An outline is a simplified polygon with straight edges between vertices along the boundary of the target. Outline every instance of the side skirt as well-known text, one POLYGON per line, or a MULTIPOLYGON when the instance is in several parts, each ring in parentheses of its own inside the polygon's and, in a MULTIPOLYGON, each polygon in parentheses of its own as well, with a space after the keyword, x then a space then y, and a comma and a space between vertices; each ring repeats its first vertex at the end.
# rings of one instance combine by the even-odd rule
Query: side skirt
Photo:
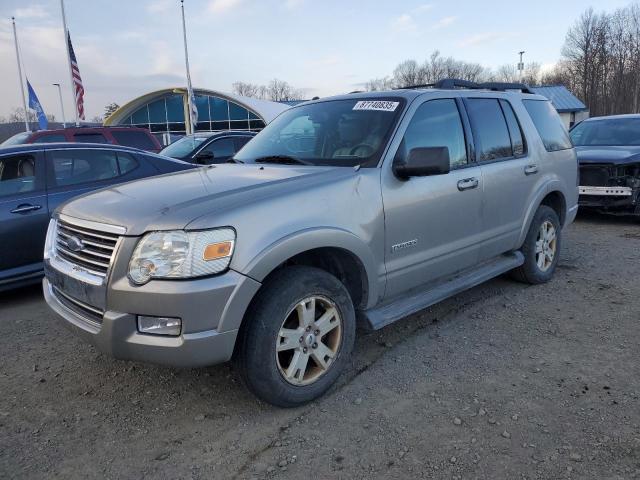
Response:
POLYGON ((495 258, 478 266, 441 281, 429 287, 425 290, 411 293, 369 310, 359 312, 366 327, 372 330, 377 330, 394 322, 446 299, 520 266, 525 262, 522 252, 516 251, 495 258))

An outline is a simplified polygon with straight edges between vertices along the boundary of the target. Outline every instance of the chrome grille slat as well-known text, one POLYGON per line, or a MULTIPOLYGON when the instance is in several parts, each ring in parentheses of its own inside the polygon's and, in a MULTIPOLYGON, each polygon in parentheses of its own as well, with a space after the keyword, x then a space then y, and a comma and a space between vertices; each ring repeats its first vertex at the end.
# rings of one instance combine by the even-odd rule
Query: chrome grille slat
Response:
MULTIPOLYGON (((96 251, 88 248, 85 248, 81 251, 84 253, 108 260, 106 261, 108 262, 111 258, 111 254, 108 254, 96 251)), ((62 246, 64 248, 68 248, 68 245, 64 242, 59 239, 57 241, 58 245, 62 246)), ((90 243, 85 240, 83 243, 88 244, 90 243)))
POLYGON ((55 246, 57 254, 65 260, 95 275, 105 277, 111 264, 116 246, 119 239, 119 235, 112 233, 99 231, 70 223, 70 222, 59 219, 57 227, 57 233, 55 246), (69 246, 69 240, 72 236, 81 241, 82 247, 78 250, 72 250, 69 246))
POLYGON ((72 227, 65 223, 59 222, 59 228, 65 229, 77 233, 84 235, 91 236, 113 242, 117 241, 117 236, 106 236, 109 234, 101 234, 93 230, 76 228, 77 227, 72 227))

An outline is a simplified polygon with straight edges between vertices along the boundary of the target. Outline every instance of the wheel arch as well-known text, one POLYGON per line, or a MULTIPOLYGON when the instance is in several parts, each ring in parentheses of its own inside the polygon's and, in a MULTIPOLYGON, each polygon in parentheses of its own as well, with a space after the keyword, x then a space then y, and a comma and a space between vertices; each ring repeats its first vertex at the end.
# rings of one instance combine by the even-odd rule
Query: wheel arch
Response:
POLYGON ((274 272, 289 265, 307 265, 322 269, 334 275, 344 283, 353 299, 355 308, 366 308, 372 298, 377 298, 378 290, 374 258, 368 246, 355 235, 347 231, 333 228, 314 228, 298 232, 278 240, 266 248, 251 261, 243 273, 260 282, 264 282, 274 272))
POLYGON ((540 205, 547 205, 556 211, 560 220, 560 225, 564 227, 567 216, 567 206, 566 197, 563 193, 559 182, 549 182, 540 188, 536 193, 533 200, 530 204, 525 216, 519 239, 518 245, 522 245, 525 239, 536 212, 540 205))

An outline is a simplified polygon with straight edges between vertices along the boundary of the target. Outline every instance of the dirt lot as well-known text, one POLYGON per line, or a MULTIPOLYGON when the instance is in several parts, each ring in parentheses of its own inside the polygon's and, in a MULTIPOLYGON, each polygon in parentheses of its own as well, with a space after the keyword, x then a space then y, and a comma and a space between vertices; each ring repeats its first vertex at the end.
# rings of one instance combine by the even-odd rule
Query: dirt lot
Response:
POLYGON ((533 478, 618 479, 640 478, 640 224, 618 218, 583 216, 565 232, 564 252, 555 280, 548 284, 532 288, 501 277, 379 332, 359 337, 353 366, 326 398, 302 408, 284 411, 259 403, 242 388, 229 365, 196 370, 176 370, 112 360, 67 333, 51 316, 37 287, 0 295, 0 392, 0 478, 419 478, 533 478))

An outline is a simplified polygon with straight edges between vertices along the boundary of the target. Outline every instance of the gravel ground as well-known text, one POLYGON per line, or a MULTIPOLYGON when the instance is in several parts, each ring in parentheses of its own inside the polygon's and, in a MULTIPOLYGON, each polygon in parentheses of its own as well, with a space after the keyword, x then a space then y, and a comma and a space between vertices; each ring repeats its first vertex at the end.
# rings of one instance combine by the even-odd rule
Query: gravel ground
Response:
POLYGON ((195 370, 178 370, 112 360, 70 334, 53 319, 37 287, 0 294, 0 392, 0 478, 303 478, 434 478, 461 479, 530 478, 621 479, 640 478, 640 279, 640 224, 629 219, 582 215, 565 233, 564 252, 554 281, 534 288, 501 277, 378 332, 359 336, 352 366, 325 398, 298 409, 282 410, 258 402, 242 388, 230 365, 195 370))

